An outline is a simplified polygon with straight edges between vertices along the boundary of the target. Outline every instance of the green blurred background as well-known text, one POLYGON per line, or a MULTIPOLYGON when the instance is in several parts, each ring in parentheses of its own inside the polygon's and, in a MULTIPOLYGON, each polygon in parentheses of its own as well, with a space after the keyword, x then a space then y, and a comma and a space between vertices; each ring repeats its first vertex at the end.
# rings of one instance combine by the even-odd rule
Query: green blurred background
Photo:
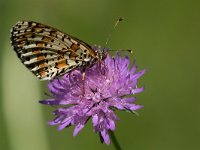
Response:
POLYGON ((43 93, 47 91, 47 82, 41 82, 34 77, 19 61, 11 47, 9 38, 10 34, 10 29, 18 20, 31 20, 40 22, 57 28, 81 39, 92 45, 94 44, 105 45, 106 38, 116 20, 120 16, 125 17, 125 21, 121 23, 113 35, 108 45, 111 49, 127 49, 131 48, 135 49, 134 54, 130 54, 131 60, 136 56, 139 69, 147 68, 147 72, 139 81, 141 86, 145 86, 145 91, 137 96, 138 100, 137 103, 146 106, 139 111, 140 115, 139 117, 123 112, 116 112, 121 120, 117 122, 116 135, 120 143, 124 150, 200 150, 200 94, 199 85, 200 69, 199 65, 200 61, 200 1, 196 0, 119 0, 38 0, 31 1, 25 0, 0 0, 0 46, 1 50, 0 57, 0 150, 72 150, 83 149, 92 150, 94 149, 99 150, 103 149, 108 150, 114 149, 113 145, 108 146, 100 143, 98 135, 93 133, 92 129, 91 120, 87 125, 79 134, 76 138, 72 137, 73 126, 58 133, 57 127, 48 126, 47 121, 53 118, 52 114, 53 108, 38 104, 38 100, 46 98, 43 93))

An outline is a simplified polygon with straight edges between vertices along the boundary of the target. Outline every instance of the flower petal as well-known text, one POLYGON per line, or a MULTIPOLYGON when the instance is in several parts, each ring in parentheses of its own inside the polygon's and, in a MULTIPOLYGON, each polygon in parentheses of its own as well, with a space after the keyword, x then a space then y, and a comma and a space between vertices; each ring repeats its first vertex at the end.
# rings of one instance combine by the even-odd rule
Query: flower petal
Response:
POLYGON ((113 120, 109 119, 109 129, 113 131, 115 130, 115 122, 113 120))
POLYGON ((79 124, 77 125, 76 126, 74 130, 73 135, 74 136, 76 136, 81 130, 84 126, 83 124, 79 124))
POLYGON ((142 87, 140 88, 132 89, 132 94, 136 94, 141 92, 145 89, 142 87))
POLYGON ((98 123, 98 115, 96 114, 92 116, 92 120, 93 126, 96 126, 98 123))
POLYGON ((70 124, 72 120, 72 119, 73 118, 69 117, 67 118, 61 122, 58 128, 59 131, 65 128, 70 125, 70 124))
POLYGON ((102 137, 103 137, 104 142, 108 145, 110 144, 110 139, 106 129, 105 129, 100 132, 102 137))

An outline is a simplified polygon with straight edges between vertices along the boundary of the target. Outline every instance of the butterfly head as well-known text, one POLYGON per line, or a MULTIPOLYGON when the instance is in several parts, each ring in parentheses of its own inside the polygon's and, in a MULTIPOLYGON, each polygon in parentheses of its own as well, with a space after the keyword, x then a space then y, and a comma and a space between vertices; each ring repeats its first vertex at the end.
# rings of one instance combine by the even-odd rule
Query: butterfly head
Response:
POLYGON ((108 53, 108 49, 107 48, 103 48, 100 46, 96 47, 98 46, 94 46, 95 51, 97 55, 96 56, 99 61, 106 59, 108 53))

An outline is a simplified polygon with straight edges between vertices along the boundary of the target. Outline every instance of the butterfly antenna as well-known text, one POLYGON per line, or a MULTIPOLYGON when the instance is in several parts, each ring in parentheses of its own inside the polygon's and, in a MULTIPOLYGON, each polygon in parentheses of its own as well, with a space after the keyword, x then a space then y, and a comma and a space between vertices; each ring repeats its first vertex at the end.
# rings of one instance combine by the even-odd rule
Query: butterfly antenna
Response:
MULTIPOLYGON (((106 42, 105 46, 106 45, 107 45, 112 35, 119 23, 120 22, 124 20, 124 18, 123 17, 119 17, 115 24, 114 25, 112 30, 108 36, 106 42)), ((131 49, 127 49, 129 50, 120 50, 123 51, 129 51, 127 52, 133 53, 133 50, 131 49)), ((111 51, 119 51, 117 50, 108 50, 111 51)))
POLYGON ((120 22, 124 20, 124 18, 123 17, 119 17, 115 24, 114 25, 112 30, 108 36, 106 42, 105 46, 106 45, 107 45, 109 40, 110 40, 111 37, 114 31, 119 23, 120 22))

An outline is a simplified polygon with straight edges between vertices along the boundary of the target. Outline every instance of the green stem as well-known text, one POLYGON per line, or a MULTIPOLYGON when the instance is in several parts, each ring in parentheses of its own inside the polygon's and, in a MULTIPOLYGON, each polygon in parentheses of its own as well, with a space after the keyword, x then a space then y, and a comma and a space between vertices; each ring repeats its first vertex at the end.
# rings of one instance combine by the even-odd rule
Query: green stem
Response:
POLYGON ((109 130, 109 134, 113 144, 116 150, 122 150, 115 135, 114 132, 113 132, 109 130))

